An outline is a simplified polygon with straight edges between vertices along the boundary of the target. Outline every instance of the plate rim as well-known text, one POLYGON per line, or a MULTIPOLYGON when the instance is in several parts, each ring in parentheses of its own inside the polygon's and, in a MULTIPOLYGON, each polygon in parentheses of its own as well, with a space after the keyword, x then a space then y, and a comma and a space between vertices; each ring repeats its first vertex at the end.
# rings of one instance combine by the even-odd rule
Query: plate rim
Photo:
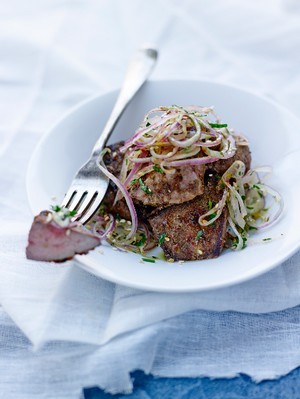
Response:
MULTIPOLYGON (((300 241, 293 245, 291 249, 283 256, 274 262, 265 262, 266 266, 262 268, 262 265, 258 266, 251 270, 251 276, 248 272, 236 278, 231 278, 230 281, 223 281, 215 283, 211 283, 205 287, 192 287, 174 288, 170 286, 164 288, 149 286, 146 284, 142 284, 131 281, 120 280, 114 273, 113 277, 102 272, 101 268, 95 268, 94 260, 85 256, 87 255, 76 255, 74 258, 76 264, 83 269, 91 274, 117 284, 137 289, 157 292, 174 293, 181 293, 207 291, 223 288, 239 284, 249 280, 249 281, 277 267, 295 254, 300 249, 300 241)), ((119 93, 120 88, 114 88, 108 90, 89 96, 76 104, 64 113, 53 123, 49 127, 38 141, 32 153, 27 166, 25 182, 26 188, 27 199, 32 215, 36 214, 30 198, 30 182, 35 158, 52 132, 65 120, 82 107, 106 95, 119 93)), ((266 102, 275 107, 280 111, 292 117, 300 122, 300 118, 294 113, 283 105, 268 97, 254 90, 237 85, 222 82, 217 80, 205 79, 162 79, 152 79, 148 81, 151 83, 158 83, 171 82, 183 84, 188 82, 200 84, 202 83, 216 85, 230 89, 234 89, 256 97, 266 102)))

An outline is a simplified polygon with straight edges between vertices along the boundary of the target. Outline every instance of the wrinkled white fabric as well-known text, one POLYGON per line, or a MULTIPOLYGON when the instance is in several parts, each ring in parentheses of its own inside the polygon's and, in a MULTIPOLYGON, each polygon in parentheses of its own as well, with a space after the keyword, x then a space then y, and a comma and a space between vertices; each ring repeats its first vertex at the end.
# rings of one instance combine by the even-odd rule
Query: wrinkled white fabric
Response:
POLYGON ((0 255, 0 300, 4 310, 32 343, 35 350, 2 311, 0 322, 1 351, 0 362, 0 392, 6 392, 6 398, 39 397, 41 388, 45 398, 78 398, 83 386, 99 385, 113 392, 131 390, 130 371, 139 368, 156 375, 175 376, 232 376, 242 372, 258 380, 277 377, 300 365, 299 356, 300 253, 264 276, 236 286, 208 292, 188 294, 161 294, 141 291, 118 286, 87 274, 73 262, 57 265, 26 261, 24 254, 28 230, 32 219, 26 199, 25 171, 33 149, 46 130, 71 107, 89 96, 118 87, 122 81, 125 67, 133 51, 145 42, 157 44, 160 51, 159 63, 152 78, 171 78, 208 79, 239 85, 271 97, 300 116, 300 76, 299 71, 300 11, 299 2, 278 0, 243 2, 233 0, 208 2, 192 0, 184 2, 175 0, 142 2, 135 0, 29 1, 11 0, 0 8, 0 255))

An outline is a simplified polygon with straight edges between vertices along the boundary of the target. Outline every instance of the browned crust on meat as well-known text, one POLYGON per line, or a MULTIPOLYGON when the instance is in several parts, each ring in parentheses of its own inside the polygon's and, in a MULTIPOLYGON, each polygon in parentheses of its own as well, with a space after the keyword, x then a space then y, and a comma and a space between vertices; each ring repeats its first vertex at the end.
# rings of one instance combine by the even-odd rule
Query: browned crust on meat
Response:
POLYGON ((158 241, 162 233, 166 234, 162 247, 167 257, 176 260, 198 260, 218 257, 222 251, 226 240, 226 233, 228 212, 225 207, 220 217, 212 225, 205 227, 199 225, 198 218, 208 211, 208 203, 210 199, 215 204, 222 198, 222 191, 218 191, 215 185, 209 184, 206 188, 203 195, 196 198, 186 203, 171 206, 160 211, 154 216, 150 216, 148 220, 153 232, 154 237, 158 241), (201 229, 203 234, 198 240, 197 235, 201 229))
POLYGON ((246 170, 249 170, 251 165, 251 154, 250 150, 248 146, 237 146, 237 150, 234 156, 228 159, 223 159, 213 163, 207 165, 207 169, 208 169, 220 175, 220 176, 224 174, 229 167, 237 160, 243 161, 246 167, 246 170))
MULTIPOLYGON (((153 193, 148 195, 137 182, 129 191, 135 205, 140 220, 149 224, 157 243, 161 234, 166 233, 166 238, 162 246, 166 256, 175 260, 198 260, 218 257, 222 251, 226 240, 226 235, 228 212, 226 206, 221 215, 213 225, 205 227, 199 225, 198 218, 207 212, 209 200, 216 204, 221 199, 223 192, 217 188, 216 175, 222 176, 235 160, 240 160, 245 163, 246 169, 250 169, 251 159, 251 154, 248 146, 238 146, 236 154, 227 160, 220 160, 207 166, 195 167, 188 166, 177 170, 172 179, 158 172, 152 172, 142 179, 144 183, 153 193), (200 230, 204 231, 202 237, 197 239, 197 234, 200 230), (190 177, 191 173, 199 175, 195 179, 190 177), (171 193, 175 193, 175 201, 171 199, 171 193), (179 184, 184 183, 184 187, 179 184), (189 186, 189 178, 191 183, 189 186)), ((125 219, 130 219, 130 214, 124 198, 112 206, 116 190, 115 185, 111 183, 104 201, 109 211, 125 219)), ((122 143, 117 143, 106 160, 108 167, 112 173, 118 176, 121 168, 123 157, 118 150, 122 143), (119 153, 112 158, 113 151, 119 153)))
POLYGON ((189 201, 197 196, 202 194, 204 190, 204 181, 205 165, 193 166, 188 165, 183 167, 177 168, 173 174, 167 174, 154 171, 142 178, 145 185, 151 190, 151 195, 143 190, 138 182, 130 188, 129 192, 134 202, 143 205, 157 207, 166 207, 174 204, 178 204, 189 201))

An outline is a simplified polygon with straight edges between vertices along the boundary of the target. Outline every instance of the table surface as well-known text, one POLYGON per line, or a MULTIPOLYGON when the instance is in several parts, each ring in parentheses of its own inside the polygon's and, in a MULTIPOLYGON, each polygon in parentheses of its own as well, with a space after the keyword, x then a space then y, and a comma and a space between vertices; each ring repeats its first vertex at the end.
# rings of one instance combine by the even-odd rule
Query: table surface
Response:
POLYGON ((300 367, 278 380, 266 381, 257 384, 248 377, 244 375, 231 379, 217 379, 213 380, 208 378, 156 378, 150 375, 146 375, 142 372, 138 371, 131 374, 134 381, 134 390, 132 394, 126 395, 111 395, 98 388, 92 388, 84 389, 84 398, 89 399, 191 399, 243 399, 247 398, 256 399, 300 399, 300 367))

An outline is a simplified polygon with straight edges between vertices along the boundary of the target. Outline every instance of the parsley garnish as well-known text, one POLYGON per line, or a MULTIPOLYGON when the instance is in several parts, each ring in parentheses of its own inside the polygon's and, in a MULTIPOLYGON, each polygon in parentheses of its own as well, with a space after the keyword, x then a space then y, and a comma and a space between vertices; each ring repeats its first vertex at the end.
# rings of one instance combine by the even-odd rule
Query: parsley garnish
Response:
POLYGON ((165 173, 163 171, 159 166, 155 165, 153 166, 153 170, 162 174, 165 173))
POLYGON ((249 230, 259 230, 257 228, 253 226, 249 226, 248 229, 249 230))
POLYGON ((140 188, 146 193, 150 195, 152 195, 152 190, 146 185, 145 184, 142 179, 143 178, 139 178, 138 180, 140 185, 140 188))
POLYGON ((154 259, 142 258, 142 260, 146 262, 155 263, 155 260, 154 259))
POLYGON ((51 205, 51 209, 55 212, 57 212, 61 211, 62 208, 60 206, 56 205, 51 205))
POLYGON ((162 233, 159 238, 159 244, 160 246, 164 243, 166 235, 166 233, 162 233))
POLYGON ((52 211, 57 213, 62 212, 63 212, 63 215, 60 217, 63 219, 72 217, 76 215, 77 213, 77 211, 75 210, 70 211, 69 209, 61 207, 57 205, 53 205, 55 206, 51 206, 52 211))
POLYGON ((134 179, 130 181, 130 185, 135 185, 133 184, 137 183, 138 180, 136 179, 134 179))
POLYGON ((217 215, 217 213, 215 212, 213 213, 206 218, 209 220, 209 221, 216 217, 217 215))
POLYGON ((264 238, 263 241, 268 241, 272 240, 272 238, 264 238))
POLYGON ((65 213, 66 217, 72 217, 76 215, 77 213, 77 211, 75 210, 71 211, 66 211, 65 213))
POLYGON ((196 236, 196 240, 198 240, 203 236, 204 232, 203 230, 199 230, 196 236))
POLYGON ((99 212, 97 212, 101 215, 105 215, 106 213, 106 206, 103 204, 101 204, 99 210, 99 212))
POLYGON ((210 126, 214 128, 224 128, 228 126, 228 124, 211 123, 209 123, 210 126))
POLYGON ((208 209, 211 210, 213 206, 213 204, 211 200, 209 200, 208 203, 208 209))
POLYGON ((143 233, 141 233, 141 237, 139 241, 137 241, 134 245, 138 247, 141 247, 144 243, 145 245, 145 243, 147 239, 145 234, 143 233))
POLYGON ((252 187, 256 189, 260 197, 262 198, 263 196, 261 189, 258 185, 254 184, 252 187))
POLYGON ((146 124, 146 127, 150 126, 152 124, 148 121, 146 124))

